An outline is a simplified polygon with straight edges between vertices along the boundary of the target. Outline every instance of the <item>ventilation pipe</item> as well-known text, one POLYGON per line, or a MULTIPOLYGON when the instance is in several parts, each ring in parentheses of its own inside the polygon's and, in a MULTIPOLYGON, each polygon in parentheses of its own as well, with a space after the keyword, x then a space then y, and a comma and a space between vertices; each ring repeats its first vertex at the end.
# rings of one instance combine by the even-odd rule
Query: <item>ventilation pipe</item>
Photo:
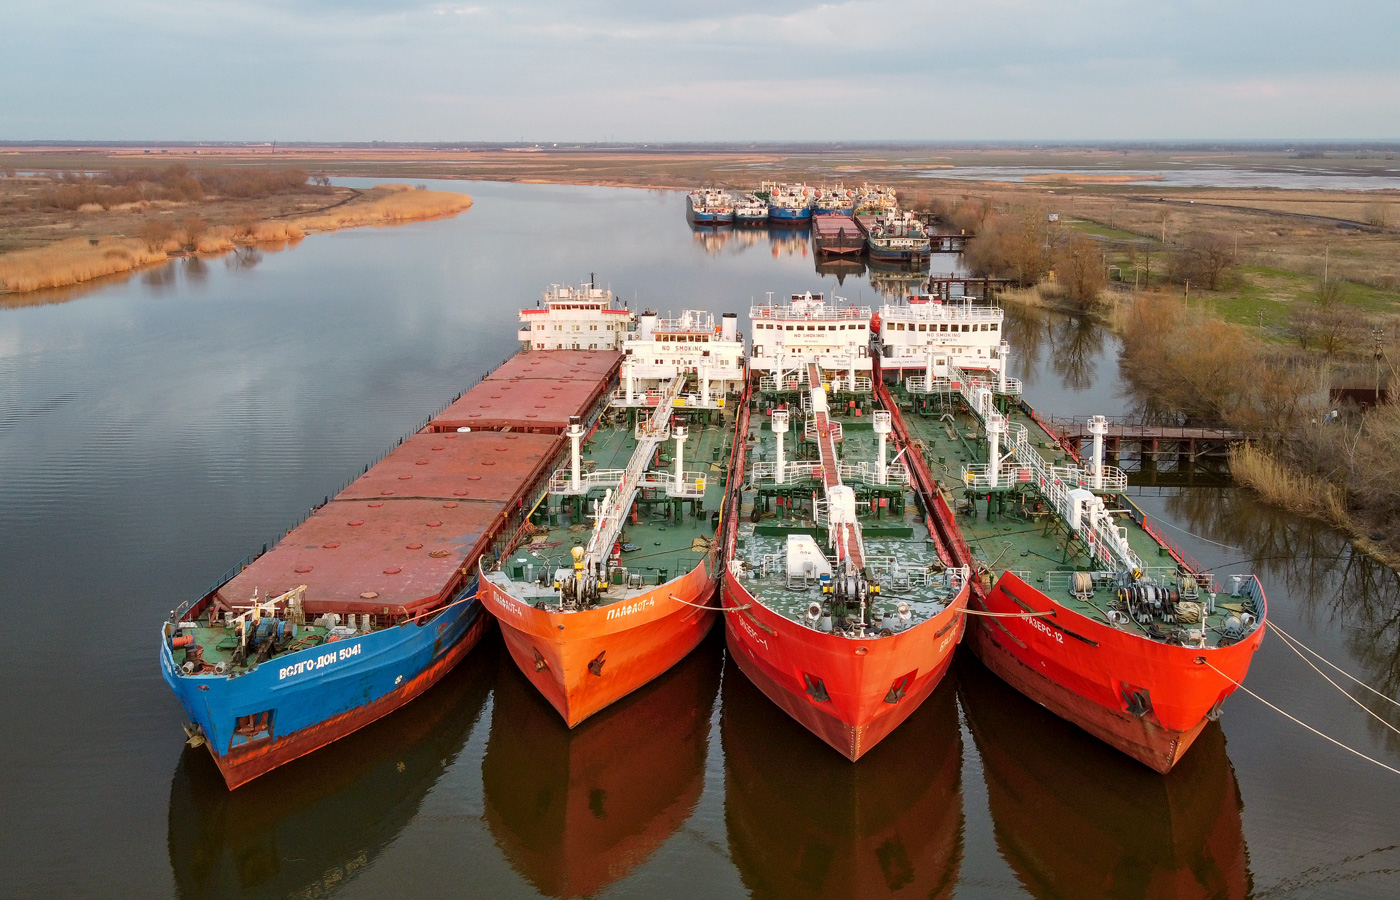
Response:
POLYGON ((986 421, 986 428, 988 444, 988 472, 989 486, 994 489, 999 486, 1000 448, 1000 439, 1005 420, 999 415, 989 415, 986 421))
POLYGON ((873 428, 878 440, 878 457, 877 480, 879 484, 883 485, 887 483, 887 437, 892 430, 891 412, 882 410, 874 413, 873 428))
POLYGON ((709 408, 711 403, 708 365, 703 363, 698 368, 698 374, 701 390, 701 400, 702 408, 709 408))
POLYGON ((571 490, 576 493, 581 491, 581 442, 584 432, 581 417, 571 415, 566 433, 571 443, 571 490))
POLYGON ((1103 473, 1104 439, 1107 432, 1107 425, 1106 418, 1101 415, 1091 416, 1089 423, 1089 431, 1093 437, 1092 454, 1092 485, 1095 490, 1103 490, 1103 473))
POLYGON ((623 370, 625 382, 626 396, 626 401, 629 406, 634 402, 635 392, 634 361, 630 356, 623 362, 623 370))
POLYGON ((998 354, 1000 359, 999 374, 999 382, 998 391, 1003 395, 1007 393, 1008 368, 1008 361, 1010 353, 1010 347, 1007 341, 1000 342, 998 354))
POLYGON ((789 428, 789 412, 785 410, 773 410, 772 415, 771 427, 775 435, 777 451, 775 480, 777 484, 784 484, 785 459, 784 454, 784 443, 785 435, 789 428))
POLYGON ((672 426, 672 435, 676 440, 674 479, 674 489, 676 493, 681 493, 683 489, 683 449, 687 436, 687 429, 685 425, 677 424, 672 426))
POLYGON ((933 392, 934 376, 934 369, 935 347, 931 341, 926 347, 926 356, 925 375, 924 392, 929 393, 933 392))

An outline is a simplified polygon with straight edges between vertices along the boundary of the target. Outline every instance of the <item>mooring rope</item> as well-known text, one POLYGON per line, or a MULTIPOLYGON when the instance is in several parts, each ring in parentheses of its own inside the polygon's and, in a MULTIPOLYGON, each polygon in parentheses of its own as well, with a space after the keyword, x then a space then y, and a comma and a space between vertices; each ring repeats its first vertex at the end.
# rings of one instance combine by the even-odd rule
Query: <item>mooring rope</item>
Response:
POLYGON ((1022 619, 1046 617, 1053 617, 1057 614, 1053 611, 1009 612, 999 612, 976 610, 970 608, 964 608, 963 612, 969 615, 997 618, 1018 618, 1022 619))
POLYGON ((1379 697, 1400 708, 1400 702, 1379 691, 1347 672, 1328 660, 1319 653, 1304 644, 1300 640, 1286 632, 1272 620, 1268 620, 1266 624, 1271 629, 1279 633, 1286 643, 1291 641, 1347 678, 1379 697))
POLYGON ((668 594, 669 598, 676 602, 699 609, 724 612, 738 612, 748 610, 752 608, 752 604, 747 604, 735 607, 713 607, 706 605, 696 604, 681 599, 673 594, 668 594))
POLYGON ((1369 708, 1305 657, 1291 642, 1292 638, 1287 637, 1280 629, 1280 637, 1287 646, 1325 680, 1365 712, 1374 718, 1391 731, 1400 734, 1400 729, 1369 708))
POLYGON ((1197 661, 1214 671, 1231 683, 1237 688, 1295 723, 1342 749, 1394 774, 1400 775, 1400 770, 1381 762, 1311 726, 1255 693, 1213 665, 1203 657, 1198 657, 1197 661))

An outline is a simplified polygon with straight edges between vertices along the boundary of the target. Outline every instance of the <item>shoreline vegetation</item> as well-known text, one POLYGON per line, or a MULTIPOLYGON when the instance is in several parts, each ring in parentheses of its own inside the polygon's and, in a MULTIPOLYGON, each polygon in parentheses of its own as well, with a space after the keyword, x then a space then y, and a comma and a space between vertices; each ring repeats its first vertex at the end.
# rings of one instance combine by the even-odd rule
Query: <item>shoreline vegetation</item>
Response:
POLYGON ((1001 294, 1004 301, 1095 317, 1123 335, 1123 371, 1142 401, 1143 420, 1228 424, 1256 438, 1230 458, 1235 478, 1266 501, 1321 520, 1353 536, 1355 546, 1394 566, 1400 558, 1400 536, 1391 533, 1400 512, 1400 373, 1400 190, 1322 190, 1311 187, 1182 187, 1159 175, 1196 165, 1267 174, 1286 183, 1297 175, 1346 174, 1357 184, 1372 176, 1394 179, 1396 147, 1272 149, 1099 148, 733 147, 275 147, 246 145, 214 147, 0 147, 0 262, 42 244, 57 255, 72 234, 77 257, 98 262, 78 277, 129 260, 226 249, 261 240, 295 240, 299 233, 456 214, 446 210, 335 221, 362 201, 350 189, 329 187, 329 177, 432 178, 679 190, 707 184, 746 190, 762 180, 880 182, 895 186, 902 204, 933 215, 944 229, 975 234, 964 259, 974 273, 1008 277, 1017 285, 1001 294), (159 183, 141 215, 160 214, 180 229, 189 212, 204 216, 181 192, 220 197, 221 220, 159 242, 144 241, 130 211, 130 187, 144 179, 159 183), (959 180, 957 168, 1010 167, 1004 180, 959 180), (299 184, 278 186, 287 165, 303 177, 299 184))
POLYGON ((27 229, 32 233, 47 228, 49 234, 27 241, 36 245, 0 253, 0 294, 22 294, 68 287, 184 257, 221 255, 242 247, 294 244, 308 235, 364 226, 387 226, 454 216, 473 205, 470 195, 418 189, 406 184, 387 184, 364 190, 330 187, 326 178, 318 177, 311 185, 304 170, 273 170, 260 182, 223 183, 213 178, 198 179, 182 167, 147 179, 126 175, 26 180, 28 190, 8 206, 37 220, 27 229), (201 180, 222 188, 229 193, 206 193, 201 180), (65 230, 82 230, 82 236, 58 237, 65 230), (82 221, 85 227, 73 229, 73 221, 82 221))

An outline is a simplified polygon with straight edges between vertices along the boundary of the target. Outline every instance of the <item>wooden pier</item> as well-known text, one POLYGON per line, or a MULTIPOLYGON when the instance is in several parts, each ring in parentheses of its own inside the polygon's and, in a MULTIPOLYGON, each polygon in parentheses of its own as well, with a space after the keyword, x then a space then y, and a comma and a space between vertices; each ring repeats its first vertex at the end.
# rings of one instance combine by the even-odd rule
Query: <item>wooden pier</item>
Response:
POLYGON ((931 252, 938 253, 962 253, 966 248, 967 241, 973 236, 964 233, 960 234, 946 234, 930 233, 931 252))
MULTIPOLYGON (((1109 418, 1104 439, 1105 458, 1123 467, 1124 462, 1136 461, 1138 470, 1155 469, 1164 463, 1173 464, 1180 470, 1221 463, 1225 460, 1230 446, 1248 439, 1247 435, 1238 430, 1229 428, 1141 424, 1124 419, 1109 418)), ((1048 418, 1040 421, 1068 452, 1086 461, 1091 454, 1092 438, 1087 419, 1048 418)))
POLYGON ((1004 278, 976 277, 966 277, 947 275, 931 275, 927 285, 929 294, 944 303, 967 298, 971 298, 986 301, 990 300, 993 293, 1010 285, 1012 280, 1004 278))

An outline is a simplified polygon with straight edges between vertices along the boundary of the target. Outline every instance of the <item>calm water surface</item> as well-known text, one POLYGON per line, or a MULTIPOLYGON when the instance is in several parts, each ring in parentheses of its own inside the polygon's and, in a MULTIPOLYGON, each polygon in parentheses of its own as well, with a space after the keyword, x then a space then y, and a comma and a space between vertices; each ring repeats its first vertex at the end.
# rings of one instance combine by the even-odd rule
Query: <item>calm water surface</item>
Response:
MULTIPOLYGON (((1160 778, 1039 710, 967 659, 897 733, 852 767, 782 715, 725 662, 719 633, 669 675, 571 733, 515 670, 493 636, 436 689, 377 725, 230 795, 204 751, 184 751, 179 708, 158 675, 155 640, 163 615, 283 531, 513 350, 517 309, 550 283, 597 278, 635 306, 741 312, 767 291, 830 290, 870 303, 901 287, 898 272, 816 271, 804 235, 693 234, 678 193, 568 187, 451 183, 477 198, 473 209, 454 220, 316 236, 289 250, 174 264, 58 302, 0 310, 0 714, 0 897, 366 897, 395 896, 1253 898, 1400 896, 1400 780, 1307 733, 1240 694, 1172 775, 1160 778)), ((1400 684, 1400 594, 1395 575, 1354 556, 1335 534, 1261 507, 1231 488, 1140 488, 1138 500, 1193 554, 1219 571, 1259 571, 1278 624, 1394 697, 1400 684)), ((1030 313, 1011 317, 1018 372, 1036 406, 1061 415, 1126 412, 1138 402, 1121 392, 1115 341, 1094 325, 1030 313)), ((1276 639, 1266 641, 1250 673, 1249 687, 1367 754, 1400 768, 1400 739, 1330 688, 1276 639)), ((1393 724, 1396 707, 1365 700, 1393 724)))

